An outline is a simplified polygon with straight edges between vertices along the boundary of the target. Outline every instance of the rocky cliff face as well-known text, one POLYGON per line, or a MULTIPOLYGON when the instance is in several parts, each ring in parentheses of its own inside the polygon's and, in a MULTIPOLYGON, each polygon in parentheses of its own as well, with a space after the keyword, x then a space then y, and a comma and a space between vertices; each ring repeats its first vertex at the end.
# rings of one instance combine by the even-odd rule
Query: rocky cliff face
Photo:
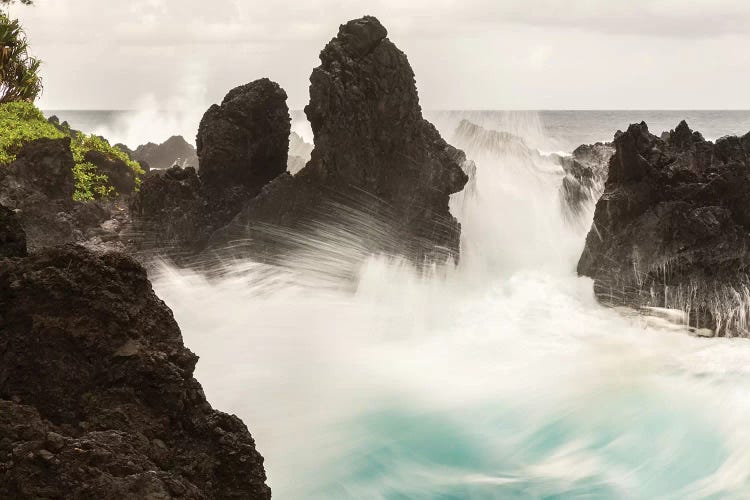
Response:
POLYGON ((0 498, 140 499, 270 499, 261 457, 245 425, 238 418, 212 410, 192 372, 198 358, 185 347, 171 311, 154 295, 144 269, 130 258, 116 253, 97 256, 78 246, 45 249, 29 257, 0 259, 0 456, 0 498))
MULTIPOLYGON (((463 188, 468 179, 457 159, 462 155, 442 139, 436 129, 422 117, 413 72, 405 55, 387 37, 386 29, 374 17, 364 17, 342 25, 337 36, 320 53, 321 65, 312 71, 309 103, 305 111, 314 133, 315 144, 310 163, 294 176, 282 175, 271 182, 215 240, 220 242, 238 234, 257 240, 263 239, 255 229, 260 225, 271 225, 302 233, 317 223, 342 223, 342 212, 362 214, 366 224, 356 223, 357 215, 348 218, 349 232, 360 239, 362 247, 368 251, 403 254, 417 261, 451 258, 458 254, 460 226, 448 209, 449 196, 463 188), (366 234, 374 225, 385 228, 388 233, 366 234)), ((268 250, 267 246, 260 249, 260 254, 268 250)))
POLYGON ((604 193, 597 204, 594 221, 578 266, 578 274, 593 277, 598 298, 606 304, 653 308, 673 308, 683 311, 685 321, 692 326, 717 335, 746 336, 750 333, 745 319, 750 311, 748 275, 750 232, 750 133, 742 138, 725 137, 712 144, 682 122, 662 139, 651 134, 645 123, 631 125, 625 133, 618 133, 614 143, 616 150, 609 163, 609 174, 604 193))

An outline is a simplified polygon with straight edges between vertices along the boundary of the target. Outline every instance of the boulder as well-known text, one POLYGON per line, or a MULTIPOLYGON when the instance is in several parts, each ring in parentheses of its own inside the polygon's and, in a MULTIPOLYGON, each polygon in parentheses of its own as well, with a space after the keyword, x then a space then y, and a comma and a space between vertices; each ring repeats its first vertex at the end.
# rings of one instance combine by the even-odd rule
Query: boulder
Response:
POLYGON ((668 308, 682 311, 685 323, 702 333, 726 336, 749 336, 745 319, 750 312, 750 304, 746 298, 750 284, 748 277, 750 232, 750 151, 739 137, 724 137, 713 143, 706 140, 683 121, 663 139, 650 133, 645 123, 631 125, 626 132, 617 134, 614 142, 615 152, 610 161, 605 190, 596 207, 594 221, 578 266, 579 274, 593 278, 595 294, 604 304, 642 308, 668 308))
POLYGON ((0 497, 5 498, 188 499, 270 499, 262 459, 248 430, 238 418, 212 409, 193 373, 198 358, 185 347, 171 311, 154 294, 143 267, 120 253, 97 256, 78 246, 47 248, 29 257, 0 260, 0 414, 0 497))
POLYGON ((213 105, 205 113, 200 123, 197 138, 197 152, 199 160, 199 174, 207 200, 212 206, 212 211, 228 221, 237 213, 242 203, 256 196, 264 185, 286 171, 291 121, 286 103, 287 94, 280 86, 266 77, 231 90, 220 105, 213 105))
POLYGON ((330 41, 320 54, 321 65, 313 70, 310 89, 310 104, 304 109, 313 129, 315 146, 309 163, 295 175, 282 174, 265 186, 259 195, 250 201, 230 225, 215 234, 214 243, 219 244, 238 237, 254 246, 255 254, 272 255, 278 252, 278 239, 264 237, 269 226, 277 233, 309 233, 321 224, 341 226, 362 252, 406 255, 415 262, 442 261, 458 257, 460 225, 450 213, 448 205, 450 195, 462 190, 468 179, 459 163, 457 150, 445 142, 432 124, 423 118, 418 99, 414 75, 406 57, 387 37, 387 31, 376 18, 367 16, 342 25, 337 36, 330 41))

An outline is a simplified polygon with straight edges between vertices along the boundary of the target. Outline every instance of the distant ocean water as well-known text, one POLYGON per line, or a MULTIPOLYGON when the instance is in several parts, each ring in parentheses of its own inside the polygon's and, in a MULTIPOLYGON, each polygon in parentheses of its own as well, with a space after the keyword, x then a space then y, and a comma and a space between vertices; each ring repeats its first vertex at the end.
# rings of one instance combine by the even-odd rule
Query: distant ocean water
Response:
MULTIPOLYGON (((700 131, 707 139, 715 139, 725 135, 743 135, 750 131, 750 110, 661 110, 541 111, 489 111, 426 111, 425 115, 449 138, 451 125, 463 117, 491 129, 507 131, 523 137, 535 147, 543 150, 558 151, 572 151, 577 145, 610 140, 618 129, 625 130, 629 124, 645 121, 652 132, 658 135, 663 131, 672 129, 684 118, 693 129, 700 131)), ((149 141, 160 142, 175 134, 183 135, 190 142, 194 141, 200 116, 199 111, 174 113, 167 111, 150 112, 111 110, 46 110, 46 116, 57 115, 61 120, 66 120, 75 128, 86 132, 104 135, 113 142, 124 142, 132 147, 149 141)), ((301 133, 308 141, 312 140, 303 112, 298 110, 292 112, 293 128, 301 133)))

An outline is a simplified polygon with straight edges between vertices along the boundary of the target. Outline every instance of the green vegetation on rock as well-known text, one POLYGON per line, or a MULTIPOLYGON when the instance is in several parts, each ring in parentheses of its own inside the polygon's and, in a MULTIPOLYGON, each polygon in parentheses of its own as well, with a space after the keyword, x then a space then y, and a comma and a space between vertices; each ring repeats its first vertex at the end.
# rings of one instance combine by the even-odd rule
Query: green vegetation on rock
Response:
POLYGON ((24 144, 40 138, 71 138, 71 148, 75 162, 74 173, 76 184, 74 199, 78 201, 87 201, 115 196, 117 194, 109 182, 107 176, 99 172, 96 166, 84 160, 88 151, 98 151, 113 159, 119 159, 132 169, 136 179, 136 186, 140 185, 140 177, 144 172, 138 163, 129 158, 126 153, 112 146, 103 138, 56 126, 47 121, 39 109, 29 102, 13 102, 0 105, 0 164, 11 163, 24 144))

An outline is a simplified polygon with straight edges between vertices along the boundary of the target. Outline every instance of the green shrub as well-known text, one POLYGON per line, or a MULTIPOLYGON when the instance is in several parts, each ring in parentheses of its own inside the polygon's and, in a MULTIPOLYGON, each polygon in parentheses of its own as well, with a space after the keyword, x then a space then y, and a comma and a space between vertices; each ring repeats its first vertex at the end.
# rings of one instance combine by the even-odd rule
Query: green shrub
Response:
MULTIPOLYGON (((26 101, 33 102, 42 91, 42 81, 39 75, 41 61, 29 55, 27 42, 25 33, 17 19, 11 19, 4 13, 0 11, 0 103, 19 101, 26 101)), ((7 0, 0 0, 0 3, 8 3, 7 0)), ((26 0, 21 3, 31 3, 26 0)))
POLYGON ((0 103, 0 164, 11 163, 23 145, 30 141, 42 138, 56 138, 71 137, 71 148, 75 164, 73 171, 76 184, 74 199, 78 201, 86 201, 117 196, 106 175, 99 173, 97 167, 83 159, 88 151, 98 151, 112 158, 120 159, 134 171, 137 187, 141 181, 140 177, 144 172, 138 163, 130 159, 126 153, 112 146, 103 138, 74 131, 60 130, 46 120, 40 110, 28 102, 0 103))

